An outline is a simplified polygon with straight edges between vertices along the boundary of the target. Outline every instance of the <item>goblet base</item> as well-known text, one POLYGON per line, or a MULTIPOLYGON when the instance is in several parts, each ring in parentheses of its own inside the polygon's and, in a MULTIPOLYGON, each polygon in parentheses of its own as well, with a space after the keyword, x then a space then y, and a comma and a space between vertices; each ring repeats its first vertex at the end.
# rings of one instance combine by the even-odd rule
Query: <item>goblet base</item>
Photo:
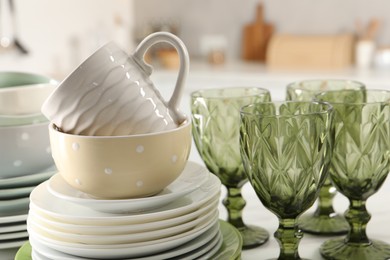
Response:
POLYGON ((350 227, 348 223, 345 218, 341 215, 335 214, 331 216, 327 215, 313 215, 305 214, 299 218, 299 228, 306 233, 317 235, 329 236, 332 235, 345 235, 349 232, 350 227))
POLYGON ((347 243, 344 238, 340 238, 338 239, 332 239, 325 242, 321 245, 320 252, 322 256, 326 259, 336 260, 349 259, 357 260, 388 259, 390 258, 390 245, 378 240, 371 240, 370 244, 347 243))
POLYGON ((238 228, 243 240, 243 244, 242 249, 249 249, 257 247, 262 245, 267 242, 269 238, 269 234, 267 230, 263 228, 256 226, 250 225, 246 225, 246 226, 238 228))

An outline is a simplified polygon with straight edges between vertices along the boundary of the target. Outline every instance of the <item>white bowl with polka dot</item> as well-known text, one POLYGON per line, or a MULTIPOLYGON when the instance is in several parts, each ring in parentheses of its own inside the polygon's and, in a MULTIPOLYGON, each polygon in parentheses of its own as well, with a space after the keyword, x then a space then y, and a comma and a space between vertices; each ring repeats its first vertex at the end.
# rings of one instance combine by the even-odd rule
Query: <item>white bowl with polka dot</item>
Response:
POLYGON ((177 128, 155 133, 121 136, 87 136, 62 133, 53 123, 49 127, 49 133, 52 152, 55 163, 60 173, 67 183, 76 189, 99 198, 112 199, 146 197, 158 193, 175 180, 182 172, 188 159, 191 147, 191 122, 188 118, 182 125, 177 128))
POLYGON ((54 164, 51 154, 48 129, 49 121, 46 120, 46 122, 26 125, 0 127, 0 178, 8 178, 34 174, 38 173, 54 164))

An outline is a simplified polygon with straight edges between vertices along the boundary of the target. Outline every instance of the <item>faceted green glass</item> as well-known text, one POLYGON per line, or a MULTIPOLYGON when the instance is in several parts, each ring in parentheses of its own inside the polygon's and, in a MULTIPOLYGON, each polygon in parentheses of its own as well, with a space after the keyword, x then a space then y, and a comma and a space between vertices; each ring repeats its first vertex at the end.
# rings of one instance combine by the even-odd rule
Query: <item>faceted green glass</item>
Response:
MULTIPOLYGON (((300 217, 299 222, 299 227, 305 232, 317 235, 338 235, 347 234, 349 229, 348 223, 342 215, 336 213, 333 207, 333 199, 337 192, 330 179, 330 177, 328 177, 320 192, 317 202, 317 207, 313 214, 305 214, 300 217)), ((286 92, 286 100, 297 101, 310 101, 314 99, 315 94, 324 91, 330 91, 347 89, 364 90, 365 86, 364 84, 356 81, 347 80, 327 79, 323 80, 317 79, 319 80, 306 80, 294 82, 287 85, 286 92)))
POLYGON ((303 235, 297 224, 298 217, 312 205, 318 197, 320 189, 327 177, 332 148, 331 134, 330 130, 333 116, 332 107, 326 103, 308 102, 275 102, 250 105, 242 108, 241 113, 240 146, 244 168, 250 182, 263 205, 276 215, 279 220, 279 228, 274 234, 280 245, 280 254, 278 259, 300 259, 298 251, 298 244, 303 235))
POLYGON ((346 90, 350 89, 353 90, 364 90, 366 86, 362 83, 357 81, 337 79, 325 79, 323 80, 319 79, 313 80, 306 80, 293 82, 287 85, 286 92, 286 100, 299 101, 309 101, 313 100, 315 95, 321 92, 327 91, 346 90))
POLYGON ((242 212, 246 202, 241 194, 241 188, 247 181, 244 171, 240 155, 239 142, 240 108, 245 105, 265 101, 270 101, 271 97, 268 90, 259 88, 241 87, 231 87, 233 88, 210 89, 197 91, 191 94, 191 104, 193 131, 193 138, 198 151, 208 169, 217 176, 219 177, 222 183, 227 189, 227 197, 222 201, 228 212, 228 222, 235 226, 240 232, 243 238, 243 249, 256 247, 264 243, 268 240, 269 236, 268 232, 261 227, 245 225, 242 218, 242 212))
POLYGON ((352 259, 357 260, 380 259, 390 259, 390 245, 380 241, 368 239, 366 232, 366 227, 371 217, 366 208, 366 200, 379 189, 385 180, 390 170, 390 91, 372 90, 355 91, 351 90, 325 92, 315 95, 317 99, 331 103, 335 110, 335 117, 333 130, 335 137, 333 155, 331 160, 330 175, 336 188, 349 199, 350 204, 345 216, 350 226, 350 230, 346 238, 328 240, 322 245, 320 250, 323 257, 327 259, 352 259))

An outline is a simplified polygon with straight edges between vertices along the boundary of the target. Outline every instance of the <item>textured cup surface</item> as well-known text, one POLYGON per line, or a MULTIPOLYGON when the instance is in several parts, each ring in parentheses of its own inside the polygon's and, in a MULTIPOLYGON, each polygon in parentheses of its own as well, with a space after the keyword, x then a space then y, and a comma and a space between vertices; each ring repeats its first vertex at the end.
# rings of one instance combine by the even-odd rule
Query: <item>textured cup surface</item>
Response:
POLYGON ((50 140, 53 157, 59 171, 68 184, 79 190, 97 197, 110 199, 119 198, 145 197, 159 192, 176 179, 181 173, 188 159, 191 146, 191 123, 189 119, 177 128, 157 133, 121 136, 90 136, 74 135, 60 132, 52 123, 49 127, 50 140))
POLYGON ((42 123, 16 126, 0 126, 0 178, 5 178, 21 176, 37 173, 49 167, 54 164, 51 154, 48 132, 48 126, 49 122, 47 121, 42 123))
MULTIPOLYGON (((176 128, 186 119, 176 110, 177 102, 181 95, 182 81, 188 70, 188 56, 184 63, 183 72, 179 71, 178 83, 170 101, 166 103, 149 78, 152 69, 143 61, 143 48, 134 55, 130 56, 118 47, 114 42, 110 42, 99 49, 85 61, 61 83, 53 93, 47 98, 42 107, 42 113, 64 132, 74 134, 100 136, 114 136, 158 132, 176 128), (175 101, 173 107, 171 101, 175 101)), ((145 43, 141 42, 139 46, 149 47, 160 40, 159 35, 150 35, 155 37, 145 43)), ((173 37, 164 33, 162 41, 173 37)), ((186 50, 182 56, 188 55, 186 50)), ((186 48, 179 44, 181 48, 186 48)))

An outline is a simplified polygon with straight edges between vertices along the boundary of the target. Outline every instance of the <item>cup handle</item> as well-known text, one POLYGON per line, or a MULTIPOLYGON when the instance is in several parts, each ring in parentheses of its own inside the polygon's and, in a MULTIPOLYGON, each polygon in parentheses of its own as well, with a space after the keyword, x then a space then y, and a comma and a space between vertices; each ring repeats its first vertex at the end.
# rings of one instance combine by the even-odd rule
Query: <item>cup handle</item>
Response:
POLYGON ((172 116, 175 122, 179 125, 184 122, 187 118, 184 113, 180 112, 179 105, 180 101, 183 94, 184 84, 188 74, 189 70, 189 57, 188 52, 184 44, 178 37, 173 34, 166 32, 158 32, 149 35, 138 45, 134 53, 133 52, 133 57, 138 64, 145 72, 149 77, 151 74, 153 69, 150 65, 145 62, 144 57, 147 50, 153 45, 160 42, 165 42, 170 44, 175 48, 179 55, 180 61, 180 66, 176 83, 175 88, 170 99, 167 104, 167 107, 173 112, 172 116))

